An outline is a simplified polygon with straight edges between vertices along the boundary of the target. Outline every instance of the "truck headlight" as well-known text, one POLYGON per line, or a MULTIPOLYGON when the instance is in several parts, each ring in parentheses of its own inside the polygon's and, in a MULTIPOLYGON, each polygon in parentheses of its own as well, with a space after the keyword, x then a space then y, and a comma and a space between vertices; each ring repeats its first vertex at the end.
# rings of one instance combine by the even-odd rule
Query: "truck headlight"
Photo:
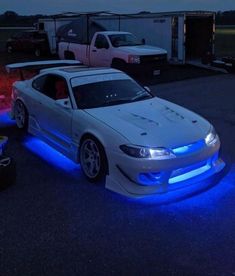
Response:
POLYGON ((207 135, 205 139, 205 144, 206 142, 207 146, 211 146, 215 144, 218 140, 219 139, 217 134, 214 128, 212 127, 210 131, 207 135))
POLYGON ((161 147, 153 148, 145 147, 130 145, 121 145, 120 148, 123 152, 132 157, 139 158, 145 158, 161 160, 166 159, 170 159, 175 157, 175 155, 168 149, 161 147))
POLYGON ((140 64, 140 57, 136 55, 129 55, 128 58, 128 63, 135 64, 140 64))

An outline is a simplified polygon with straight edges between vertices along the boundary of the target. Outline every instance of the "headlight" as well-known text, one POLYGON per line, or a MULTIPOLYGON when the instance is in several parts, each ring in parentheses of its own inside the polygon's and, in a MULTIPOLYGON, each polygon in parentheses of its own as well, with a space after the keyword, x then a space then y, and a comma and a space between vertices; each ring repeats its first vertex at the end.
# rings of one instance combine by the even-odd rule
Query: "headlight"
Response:
POLYGON ((140 57, 135 55, 129 55, 128 58, 128 62, 134 64, 139 64, 140 62, 140 57))
POLYGON ((218 136, 214 128, 212 127, 210 131, 207 135, 205 139, 205 143, 209 146, 211 146, 215 144, 218 140, 218 136))
POLYGON ((161 160, 166 159, 174 158, 175 156, 171 151, 165 148, 160 148, 162 147, 156 148, 150 148, 146 147, 125 145, 121 145, 120 148, 123 152, 130 156, 137 158, 149 158, 161 160))

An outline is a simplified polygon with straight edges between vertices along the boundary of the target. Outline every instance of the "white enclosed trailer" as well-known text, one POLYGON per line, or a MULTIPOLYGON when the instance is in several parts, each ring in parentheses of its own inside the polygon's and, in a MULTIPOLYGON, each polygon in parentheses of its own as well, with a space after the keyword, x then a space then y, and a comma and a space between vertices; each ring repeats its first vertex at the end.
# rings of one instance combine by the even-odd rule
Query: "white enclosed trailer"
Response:
POLYGON ((52 18, 40 19, 38 25, 40 30, 47 32, 52 53, 56 51, 56 33, 58 28, 69 23, 74 20, 76 20, 82 16, 86 16, 86 28, 92 24, 92 22, 101 27, 102 30, 119 31, 125 31, 133 33, 141 40, 147 44, 160 47, 166 49, 168 54, 168 60, 172 62, 183 63, 194 60, 199 60, 209 53, 213 55, 214 53, 215 31, 215 12, 199 11, 183 11, 181 12, 148 13, 130 14, 120 15, 102 12, 98 13, 74 14, 71 16, 55 16, 52 18))

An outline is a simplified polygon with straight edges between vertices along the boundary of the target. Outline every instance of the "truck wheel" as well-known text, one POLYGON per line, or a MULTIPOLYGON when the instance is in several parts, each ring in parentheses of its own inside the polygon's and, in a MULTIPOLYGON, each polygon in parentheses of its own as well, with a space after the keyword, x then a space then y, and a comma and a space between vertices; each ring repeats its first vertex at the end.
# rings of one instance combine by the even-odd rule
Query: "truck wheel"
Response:
POLYGON ((75 56, 73 52, 69 51, 65 51, 64 54, 64 58, 67 60, 75 60, 75 56))
POLYGON ((122 60, 118 59, 114 59, 116 60, 113 60, 111 67, 117 69, 121 71, 126 71, 126 63, 122 60))

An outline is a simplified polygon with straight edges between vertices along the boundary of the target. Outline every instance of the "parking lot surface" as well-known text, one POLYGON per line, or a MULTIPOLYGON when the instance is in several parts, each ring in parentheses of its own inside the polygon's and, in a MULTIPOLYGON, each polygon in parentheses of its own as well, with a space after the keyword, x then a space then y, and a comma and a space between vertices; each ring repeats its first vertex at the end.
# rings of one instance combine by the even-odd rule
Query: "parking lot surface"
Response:
POLYGON ((228 165, 223 175, 208 189, 185 198, 166 197, 162 204, 158 200, 140 202, 129 200, 104 189, 103 184, 95 185, 88 183, 81 173, 79 165, 74 164, 38 140, 16 129, 14 122, 10 121, 5 113, 0 115, 0 127, 1 134, 9 136, 8 154, 14 157, 17 165, 17 183, 0 193, 0 275, 97 275, 183 275, 218 276, 235 275, 235 165, 235 96, 234 92, 235 76, 227 74, 151 86, 152 92, 158 96, 189 108, 205 117, 213 123, 222 140, 222 154, 228 165))

